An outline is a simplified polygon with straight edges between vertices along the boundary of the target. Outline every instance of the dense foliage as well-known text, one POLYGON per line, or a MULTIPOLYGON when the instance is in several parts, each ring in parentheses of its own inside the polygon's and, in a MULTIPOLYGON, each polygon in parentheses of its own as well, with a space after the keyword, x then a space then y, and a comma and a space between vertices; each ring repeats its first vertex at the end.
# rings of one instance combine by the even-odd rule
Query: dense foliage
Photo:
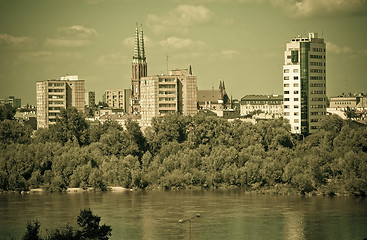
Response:
POLYGON ((189 188, 193 187, 210 188, 235 186, 257 191, 310 193, 360 195, 365 195, 367 191, 367 128, 353 129, 336 116, 327 116, 323 119, 321 131, 299 140, 289 133, 289 125, 282 119, 262 121, 255 125, 237 120, 230 122, 221 118, 199 114, 193 117, 173 114, 153 119, 151 128, 146 129, 144 135, 136 122, 129 121, 124 128, 114 122, 108 122, 100 126, 89 126, 84 120, 81 114, 72 109, 63 112, 57 124, 47 129, 40 129, 31 137, 29 129, 10 120, 0 121, 0 189, 17 191, 40 187, 49 191, 63 191, 69 187, 92 188, 96 190, 106 190, 108 186, 120 186, 128 188, 189 188))
POLYGON ((85 209, 80 211, 80 215, 77 217, 77 223, 80 229, 74 229, 70 225, 66 225, 63 229, 55 229, 51 231, 43 238, 40 235, 40 223, 36 220, 28 222, 26 227, 26 231, 23 236, 22 240, 79 240, 83 239, 88 240, 108 240, 111 235, 112 228, 104 224, 101 227, 100 224, 101 217, 94 215, 90 209, 85 209))

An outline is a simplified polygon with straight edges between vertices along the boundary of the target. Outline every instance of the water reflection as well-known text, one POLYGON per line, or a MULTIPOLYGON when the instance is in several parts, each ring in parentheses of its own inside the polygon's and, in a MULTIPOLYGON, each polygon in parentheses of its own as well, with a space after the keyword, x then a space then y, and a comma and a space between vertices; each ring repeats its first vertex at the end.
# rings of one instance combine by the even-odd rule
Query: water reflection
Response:
POLYGON ((24 232, 27 219, 37 219, 41 222, 43 234, 48 229, 63 226, 69 222, 72 226, 76 226, 76 218, 82 208, 91 208, 94 213, 102 217, 102 222, 112 226, 112 240, 123 239, 189 239, 190 233, 189 224, 179 224, 177 220, 188 218, 200 214, 200 219, 196 219, 192 222, 191 231, 192 239, 327 239, 362 239, 367 237, 367 203, 366 199, 340 198, 274 196, 254 195, 238 190, 219 190, 215 191, 153 191, 63 194, 32 194, 28 195, 8 194, 0 194, 0 238, 11 235, 19 239, 24 232))

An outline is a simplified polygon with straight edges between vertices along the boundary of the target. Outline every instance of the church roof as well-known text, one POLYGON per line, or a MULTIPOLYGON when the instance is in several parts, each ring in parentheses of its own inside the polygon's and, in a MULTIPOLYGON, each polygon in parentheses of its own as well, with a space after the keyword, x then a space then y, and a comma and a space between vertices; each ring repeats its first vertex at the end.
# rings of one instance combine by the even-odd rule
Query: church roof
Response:
POLYGON ((221 91, 222 90, 198 90, 197 95, 198 102, 209 102, 209 101, 213 103, 216 102, 218 102, 218 100, 222 100, 221 91))

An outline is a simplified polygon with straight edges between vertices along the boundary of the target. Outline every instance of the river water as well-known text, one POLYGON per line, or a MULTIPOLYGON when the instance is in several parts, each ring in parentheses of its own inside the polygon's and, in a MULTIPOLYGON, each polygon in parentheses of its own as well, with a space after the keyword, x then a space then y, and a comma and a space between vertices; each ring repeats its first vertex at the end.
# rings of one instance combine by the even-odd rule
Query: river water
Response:
POLYGON ((112 226, 112 240, 123 239, 191 239, 208 239, 324 239, 362 239, 367 238, 367 199, 363 198, 335 197, 310 197, 262 195, 246 193, 241 190, 184 190, 180 191, 152 191, 89 193, 59 193, 15 194, 0 194, 0 239, 21 238, 25 231, 26 221, 36 219, 41 223, 42 235, 46 234, 46 229, 59 228, 69 223, 76 228, 76 219, 81 209, 90 208, 96 215, 101 216, 101 222, 112 226), (179 223, 178 220, 191 218, 195 216, 200 213, 200 218, 195 218, 190 222, 179 223))

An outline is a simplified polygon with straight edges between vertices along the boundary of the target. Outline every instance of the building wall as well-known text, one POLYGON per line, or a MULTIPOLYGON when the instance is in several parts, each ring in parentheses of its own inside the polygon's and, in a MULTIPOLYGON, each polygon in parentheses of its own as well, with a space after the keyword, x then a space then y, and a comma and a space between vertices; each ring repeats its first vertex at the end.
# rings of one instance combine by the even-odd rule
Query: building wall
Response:
POLYGON ((248 96, 244 96, 241 100, 240 113, 241 116, 245 116, 254 112, 255 111, 260 111, 262 112, 266 115, 271 115, 271 117, 278 118, 282 116, 283 116, 283 97, 281 94, 280 96, 274 95, 269 96, 267 95, 246 95, 248 96))
POLYGON ((77 80, 77 76, 66 76, 60 78, 63 80, 50 80, 40 81, 36 83, 37 99, 37 128, 47 128, 51 124, 55 124, 57 117, 60 113, 62 109, 65 109, 71 107, 75 107, 80 111, 84 112, 84 80, 77 80))
MULTIPOLYGON (((158 116, 163 116, 167 114, 177 112, 186 115, 193 115, 197 113, 197 77, 192 75, 157 75, 155 76, 142 77, 141 82, 141 98, 140 102, 141 108, 141 121, 142 127, 150 126, 152 118, 158 116)), ((169 72, 172 74, 187 74, 188 70, 176 70, 169 72)))
POLYGON ((318 38, 317 34, 311 33, 306 37, 299 36, 291 40, 291 42, 287 43, 284 58, 285 63, 283 67, 284 113, 284 118, 288 119, 291 125, 291 129, 292 133, 303 134, 315 133, 319 127, 321 118, 326 114, 326 107, 327 103, 326 92, 326 46, 323 38, 318 38))
POLYGON ((183 114, 185 115, 189 115, 193 116, 193 115, 197 114, 197 76, 187 75, 184 80, 183 83, 183 114))
POLYGON ((330 100, 330 108, 332 108, 338 110, 345 110, 349 107, 350 108, 356 108, 356 107, 359 102, 359 97, 346 97, 340 96, 342 97, 331 97, 330 100))
POLYGON ((93 91, 89 91, 88 94, 88 106, 90 107, 94 107, 96 105, 95 98, 95 92, 93 91))
POLYGON ((129 96, 129 90, 123 89, 117 89, 113 90, 106 90, 105 93, 105 101, 111 109, 124 109, 124 112, 128 111, 128 106, 127 108, 128 102, 126 102, 126 92, 128 91, 127 95, 128 94, 129 96))

